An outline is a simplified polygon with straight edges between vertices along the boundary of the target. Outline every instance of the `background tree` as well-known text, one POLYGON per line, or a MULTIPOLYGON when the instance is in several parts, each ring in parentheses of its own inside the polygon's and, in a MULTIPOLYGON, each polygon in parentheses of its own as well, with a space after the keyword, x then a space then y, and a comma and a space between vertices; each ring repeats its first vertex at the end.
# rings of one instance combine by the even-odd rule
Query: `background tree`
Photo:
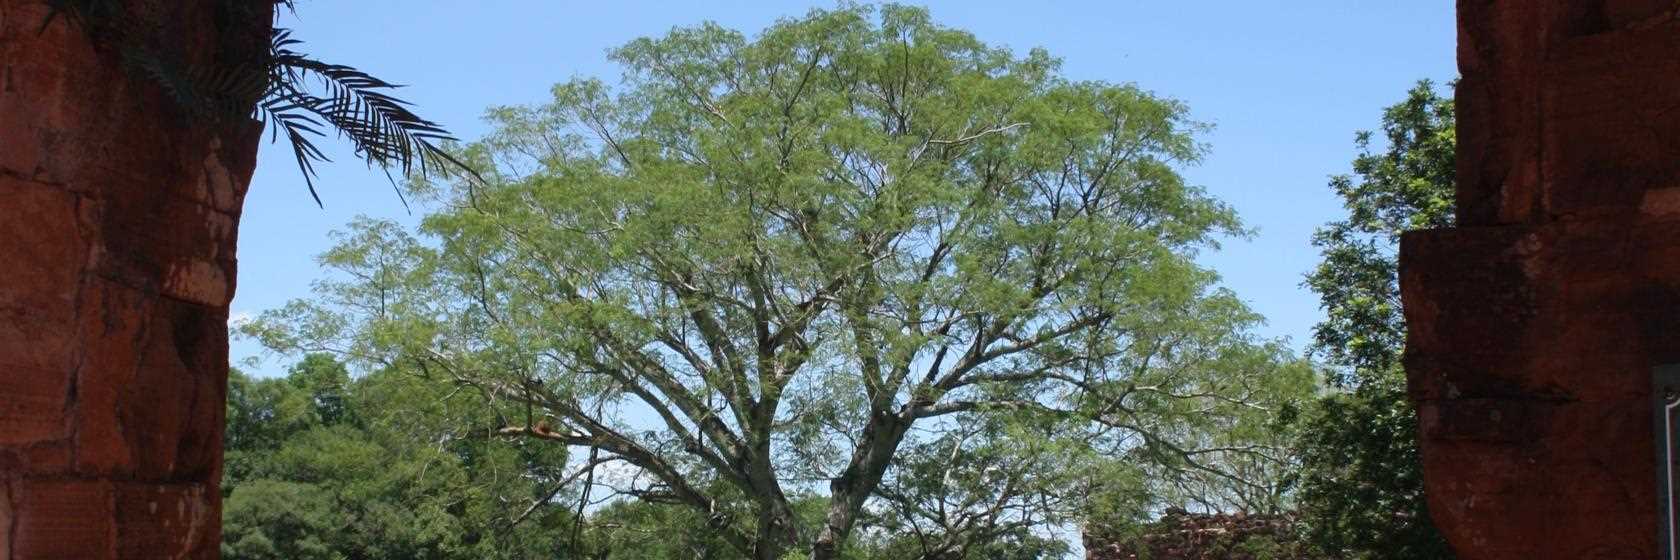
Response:
POLYGON ((380 372, 352 381, 343 365, 326 355, 314 353, 295 365, 284 379, 253 379, 234 369, 230 376, 224 496, 222 557, 232 559, 454 558, 537 559, 569 554, 578 548, 572 538, 573 510, 552 491, 576 478, 544 466, 564 463, 564 449, 449 436, 458 427, 443 422, 442 408, 483 409, 462 401, 476 396, 437 391, 451 387, 380 372))
POLYGON ((1405 335, 1398 288, 1397 248, 1402 231, 1452 226, 1456 144, 1452 101, 1436 93, 1433 83, 1422 81, 1409 91, 1405 100, 1384 110, 1380 140, 1367 131, 1357 134, 1353 174, 1333 177, 1330 185, 1343 198, 1348 217, 1321 227, 1312 240, 1324 257, 1305 284, 1318 294, 1328 318, 1314 328, 1314 352, 1335 368, 1334 386, 1341 390, 1322 399, 1306 418, 1299 445, 1303 463, 1300 501, 1312 539, 1327 550, 1361 559, 1410 559, 1451 558, 1451 553, 1430 520, 1423 491, 1415 412, 1406 398, 1406 380, 1400 364, 1405 335))
MULTIPOLYGON (((557 85, 551 105, 493 110, 496 132, 467 153, 492 171, 489 186, 471 190, 419 184, 445 207, 424 220, 421 240, 391 223, 359 221, 321 261, 341 275, 320 285, 319 299, 266 314, 246 330, 280 351, 333 351, 367 367, 451 381, 480 394, 487 411, 462 427, 555 444, 632 466, 636 473, 613 491, 645 502, 685 506, 739 555, 768 560, 802 548, 818 559, 837 558, 878 513, 931 502, 921 494, 882 491, 900 453, 994 421, 1001 433, 1045 440, 1041 447, 1149 463, 1164 483, 1192 475, 1233 487, 1270 487, 1221 466, 1267 456, 1265 443, 1222 441, 1217 433, 1254 433, 1250 422, 1311 391, 1311 371, 1248 331, 1259 320, 1192 258, 1241 228, 1230 210, 1178 176, 1204 152, 1184 106, 1131 86, 1063 80, 1056 60, 1038 50, 1021 57, 932 22, 920 8, 849 6, 776 23, 754 40, 710 24, 632 42, 611 54, 627 71, 622 88, 582 79, 557 85)), ((942 525, 940 538, 994 534, 1003 520, 1051 521, 1061 502, 977 489, 985 473, 952 473, 970 485, 971 511, 1033 505, 992 522, 942 525)), ((1012 451, 958 462, 1020 475, 1040 456, 1012 451)), ((899 465, 897 478, 921 472, 914 462, 899 465)))

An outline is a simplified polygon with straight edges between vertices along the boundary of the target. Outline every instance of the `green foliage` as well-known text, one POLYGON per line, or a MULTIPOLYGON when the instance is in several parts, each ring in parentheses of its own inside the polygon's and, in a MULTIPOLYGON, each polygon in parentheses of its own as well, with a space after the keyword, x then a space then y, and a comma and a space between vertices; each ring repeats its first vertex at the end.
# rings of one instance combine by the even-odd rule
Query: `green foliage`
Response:
POLYGON ((1319 295, 1328 318, 1314 328, 1315 350, 1345 373, 1337 378, 1342 386, 1362 383, 1366 378, 1386 376, 1399 365, 1405 332, 1398 290, 1397 248, 1402 231, 1452 226, 1456 147, 1455 124, 1452 101, 1437 94, 1431 82, 1423 81, 1410 91, 1406 100, 1383 111, 1381 152, 1374 151, 1371 132, 1359 132, 1354 143, 1359 152, 1353 163, 1354 174, 1333 176, 1331 186, 1343 200, 1349 216, 1317 230, 1312 242, 1324 257, 1305 284, 1319 295))
POLYGON ((1245 558, 1255 560, 1316 560, 1325 558, 1319 550, 1311 544, 1293 541, 1281 542, 1273 536, 1257 535, 1241 538, 1230 545, 1232 559, 1245 558))
POLYGON ((1306 282, 1320 297, 1328 318, 1314 329, 1315 351, 1340 372, 1335 379, 1342 390, 1325 397, 1305 416, 1299 445, 1302 467, 1300 502, 1313 540, 1324 548, 1359 560, 1451 558, 1451 553, 1429 519, 1423 492, 1415 413, 1406 399, 1404 374, 1400 368, 1405 332, 1399 297, 1396 254, 1399 236, 1405 230, 1451 226, 1453 222, 1455 133, 1452 101, 1439 95, 1427 80, 1410 90, 1407 99, 1383 112, 1381 151, 1376 151, 1371 133, 1359 133, 1353 175, 1333 177, 1331 185, 1343 199, 1349 217, 1326 225, 1313 238, 1324 259, 1306 282))
POLYGON ((542 498, 560 481, 549 472, 525 468, 531 461, 564 463, 565 457, 546 447, 518 446, 467 438, 448 440, 449 428, 433 419, 437 406, 475 406, 468 395, 448 395, 421 381, 378 373, 352 381, 341 363, 317 353, 296 364, 285 379, 253 379, 235 370, 230 375, 224 492, 222 556, 229 559, 466 558, 526 559, 549 558, 572 549, 569 537, 573 516, 565 505, 542 498))
POLYGON ((1447 559, 1453 556, 1428 516, 1416 439, 1416 414, 1406 399, 1402 376, 1396 373, 1391 380, 1372 380, 1350 393, 1331 394, 1320 401, 1302 434, 1301 444, 1303 468, 1301 497, 1302 513, 1313 541, 1325 550, 1338 551, 1356 560, 1447 559))
POLYGON ((226 499, 223 510, 224 522, 222 556, 231 559, 273 560, 342 558, 338 548, 343 538, 339 526, 342 520, 337 507, 329 493, 315 485, 265 479, 259 479, 240 485, 238 497, 226 499))
POLYGON ((338 275, 319 284, 319 297, 265 314, 243 330, 278 351, 333 351, 363 367, 451 383, 484 399, 488 412, 453 419, 458 429, 597 454, 634 472, 613 491, 649 504, 681 507, 738 555, 773 560, 795 551, 835 559, 891 527, 919 527, 930 546, 980 551, 987 539, 1047 551, 1029 530, 1071 518, 1098 500, 1114 511, 1144 511, 1130 499, 1229 507, 1281 508, 1286 467, 1271 419, 1312 392, 1312 371, 1280 346, 1250 334, 1260 319, 1194 261, 1196 253, 1243 231, 1231 210, 1178 175, 1205 151, 1184 105, 1130 85, 1066 80, 1057 60, 1038 50, 1019 56, 933 22, 921 8, 847 6, 778 22, 753 40, 710 24, 632 42, 610 54, 627 72, 620 86, 582 78, 557 85, 549 105, 492 109, 495 132, 465 153, 491 172, 486 186, 415 185, 441 204, 415 234, 388 222, 358 221, 320 261, 338 275), (1144 476, 1096 478, 1113 467, 1144 476))

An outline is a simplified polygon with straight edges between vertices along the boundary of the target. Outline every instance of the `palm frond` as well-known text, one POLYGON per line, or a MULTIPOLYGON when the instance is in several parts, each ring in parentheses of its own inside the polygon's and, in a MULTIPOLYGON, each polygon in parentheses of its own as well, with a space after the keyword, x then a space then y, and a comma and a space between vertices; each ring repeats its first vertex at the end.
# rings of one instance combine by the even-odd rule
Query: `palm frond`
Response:
POLYGON ((314 186, 315 173, 313 163, 318 162, 329 162, 330 160, 310 139, 323 136, 319 129, 320 123, 305 112, 301 111, 302 105, 277 97, 268 97, 256 106, 257 118, 271 128, 271 143, 276 140, 280 133, 284 131, 308 191, 318 206, 324 206, 321 199, 314 186))
MULTIPOLYGON (((123 0, 44 0, 50 8, 42 30, 61 14, 99 41, 117 47, 127 67, 153 82, 189 117, 222 120, 254 117, 271 128, 271 143, 284 133, 311 196, 321 206, 322 200, 314 185, 316 163, 330 161, 314 141, 324 137, 323 128, 330 128, 352 144, 358 157, 383 170, 406 208, 408 204, 390 171, 395 168, 404 175, 458 172, 471 185, 485 180, 467 164, 444 149, 444 145, 455 140, 441 125, 417 115, 408 103, 392 94, 401 87, 349 66, 323 62, 297 50, 301 43, 284 28, 273 28, 266 55, 250 60, 196 66, 152 49, 128 36, 129 18, 123 0)), ((252 9, 252 0, 225 0, 219 5, 237 20, 252 9)), ((295 0, 270 0, 273 6, 295 11, 295 0)))
POLYGON ((483 181, 468 165, 442 148, 443 144, 457 140, 440 125, 414 113, 409 103, 390 94, 401 87, 349 66, 326 63, 294 50, 299 43, 286 29, 276 29, 271 42, 269 78, 270 89, 263 102, 259 115, 276 119, 267 121, 284 129, 291 141, 311 194, 319 204, 320 199, 313 185, 312 163, 325 160, 320 151, 307 142, 308 135, 319 137, 319 132, 305 124, 324 123, 350 142, 361 159, 388 171, 395 168, 405 175, 414 174, 446 173, 451 169, 462 171, 472 180, 483 181), (304 113, 312 117, 306 121, 290 117, 304 113), (306 139, 303 146, 298 145, 299 139, 306 139))

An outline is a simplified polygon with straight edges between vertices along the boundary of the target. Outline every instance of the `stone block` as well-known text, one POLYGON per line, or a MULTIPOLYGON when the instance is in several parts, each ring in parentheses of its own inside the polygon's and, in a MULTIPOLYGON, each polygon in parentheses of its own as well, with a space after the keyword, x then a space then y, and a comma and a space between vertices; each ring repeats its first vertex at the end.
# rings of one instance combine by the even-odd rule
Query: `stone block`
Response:
POLYGON ((141 359, 132 384, 120 388, 117 418, 135 462, 136 475, 140 480, 157 481, 203 480, 217 472, 225 404, 227 346, 225 314, 192 304, 161 298, 149 319, 146 338, 138 352, 141 359))
POLYGON ((1605 0, 1603 14, 1612 28, 1626 28, 1646 26, 1674 19, 1676 6, 1672 0, 1605 0))
POLYGON ((1671 217, 1634 212, 1615 220, 1583 209, 1583 214, 1546 223, 1408 233, 1402 244, 1402 289, 1409 329, 1406 363, 1410 394, 1418 406, 1426 488, 1433 518, 1463 559, 1645 558, 1654 550, 1657 521, 1650 394, 1651 366, 1680 359, 1680 266, 1667 261, 1680 258, 1680 230, 1671 217))
POLYGON ((1552 216, 1600 212, 1615 215, 1638 215, 1646 190, 1680 187, 1680 163, 1671 155, 1680 150, 1680 112, 1674 111, 1678 104, 1666 87, 1653 87, 1652 76, 1680 76, 1680 35, 1668 27, 1639 30, 1618 30, 1562 41, 1554 49, 1546 67, 1539 117, 1546 125, 1537 130, 1543 143, 1542 174, 1544 179, 1546 212, 1552 216))
POLYGON ((1461 398, 1424 401, 1419 404, 1420 429, 1424 438, 1442 441, 1467 441, 1500 444, 1519 444, 1533 441, 1542 435, 1538 429, 1551 407, 1551 403, 1524 399, 1493 399, 1461 398))
POLYGON ((77 196, 60 188, 0 175, 0 201, 4 201, 6 216, 0 220, 0 238, 7 241, 0 245, 0 265, 6 268, 6 279, 0 286, 0 362, 67 374, 74 367, 73 326, 76 293, 90 245, 82 230, 77 209, 77 196))
POLYGON ((126 476, 132 473, 134 463, 133 450, 127 439, 134 437, 119 415, 126 406, 149 406, 143 403, 125 403, 122 398, 136 381, 143 357, 141 351, 152 336, 158 336, 151 327, 157 296, 149 296, 133 288, 101 278, 88 281, 82 297, 80 331, 84 345, 83 363, 78 373, 75 441, 78 449, 76 467, 79 474, 126 476))
POLYGON ((6 530, 0 530, 0 560, 11 560, 11 536, 14 516, 11 500, 10 484, 6 480, 0 479, 0 527, 6 530))
POLYGON ((214 493, 201 484, 136 484, 119 484, 116 488, 115 504, 117 525, 117 558, 137 560, 159 558, 214 558, 219 545, 219 517, 212 499, 214 493))
MULTIPOLYGON (((224 123, 192 118, 156 83, 126 69, 118 49, 98 47, 87 32, 62 15, 45 27, 48 3, 30 0, 0 0, 0 131, 0 264, 10 273, 0 285, 0 559, 216 558, 219 533, 218 480, 227 360, 225 309, 233 294, 237 216, 254 163, 261 128, 249 123, 224 123)), ((190 67, 210 67, 266 49, 272 6, 265 3, 246 21, 232 21, 211 1, 123 0, 138 37, 190 67)))
POLYGON ((30 444, 68 437, 68 428, 64 414, 69 394, 69 373, 62 371, 54 371, 0 363, 0 444, 11 445, 30 444))
MULTIPOLYGON (((1522 480, 1517 476, 1536 465, 1536 459, 1519 446, 1448 440, 1431 440, 1432 444, 1423 455, 1426 477, 1445 472, 1439 480, 1430 480, 1430 486, 1442 488, 1441 496, 1500 495, 1511 493, 1522 480)), ((1427 410, 1431 405, 1423 402, 1419 409, 1427 410)))
POLYGON ((14 521, 12 551, 14 558, 37 560, 109 560, 114 558, 116 528, 114 522, 113 497, 110 484, 104 481, 24 480, 16 483, 13 504, 14 521))
POLYGON ((1548 511, 1534 507, 1535 498, 1518 491, 1509 491, 1498 493, 1440 492, 1428 494, 1431 513, 1443 535, 1461 551, 1469 549, 1478 551, 1473 557, 1479 560, 1535 560, 1546 558, 1547 543, 1532 537, 1545 533, 1548 511))
POLYGON ((126 193, 101 202, 99 223, 105 242, 96 255, 96 270, 99 275, 148 292, 153 291, 175 298, 212 307, 227 307, 233 295, 235 268, 234 242, 237 236, 236 217, 216 211, 206 204, 175 196, 142 196, 126 193), (159 229, 156 224, 173 224, 169 229, 159 229))

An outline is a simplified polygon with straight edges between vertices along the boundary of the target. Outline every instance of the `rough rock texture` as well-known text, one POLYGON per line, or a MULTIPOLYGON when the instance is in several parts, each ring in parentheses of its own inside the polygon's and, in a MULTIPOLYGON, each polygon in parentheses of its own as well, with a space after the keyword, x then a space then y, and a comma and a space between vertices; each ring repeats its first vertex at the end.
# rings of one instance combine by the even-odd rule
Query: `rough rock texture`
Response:
POLYGON ((1651 367, 1680 361, 1680 110, 1680 24, 1673 0, 1460 0, 1458 190, 1459 228, 1408 233, 1401 248, 1401 286, 1409 332, 1406 361, 1411 397, 1418 404, 1426 485, 1432 517, 1462 559, 1647 559, 1657 557, 1658 519, 1651 402, 1651 367))
POLYGON ((1194 514, 1179 510, 1169 510, 1160 520, 1146 525, 1132 535, 1106 535, 1096 531, 1087 531, 1083 536, 1087 560, 1313 560, 1321 557, 1302 552, 1306 547, 1300 541, 1292 518, 1285 516, 1230 514, 1194 514))
MULTIPOLYGON (((227 360, 226 315, 234 287, 236 225, 261 130, 248 122, 217 126, 186 115, 152 82, 124 69, 117 49, 99 47, 63 16, 43 28, 48 11, 41 0, 0 0, 0 358, 0 559, 216 558, 219 538, 219 478, 227 360)), ((159 24, 135 32, 196 64, 212 61, 220 38, 212 0, 134 0, 129 6, 149 10, 159 24)), ((240 32, 263 42, 267 30, 245 25, 240 32)), ((267 11, 267 0, 251 0, 267 11)))

